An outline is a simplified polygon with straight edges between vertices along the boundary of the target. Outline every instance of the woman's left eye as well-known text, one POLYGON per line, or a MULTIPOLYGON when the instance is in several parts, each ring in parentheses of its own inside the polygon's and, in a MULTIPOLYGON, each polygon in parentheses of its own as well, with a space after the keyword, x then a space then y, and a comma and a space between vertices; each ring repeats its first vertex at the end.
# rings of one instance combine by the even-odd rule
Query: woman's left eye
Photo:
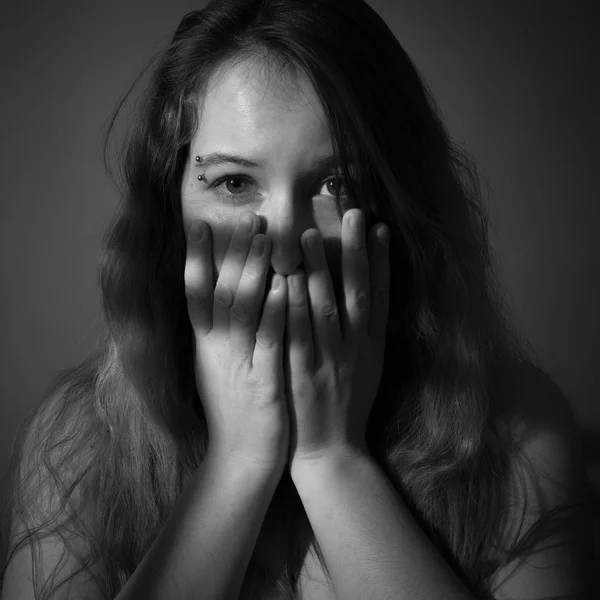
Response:
MULTIPOLYGON (((344 183, 342 183, 341 186, 337 186, 337 188, 333 193, 334 197, 336 195, 346 196, 346 192, 344 183), (342 187, 344 190, 343 194, 339 192, 339 187, 342 187)), ((339 181, 343 181, 343 177, 341 177, 334 176, 329 178, 325 181, 324 185, 328 185, 331 182, 339 181)))
MULTIPOLYGON (((210 189, 215 189, 220 196, 226 199, 231 199, 245 194, 246 190, 244 187, 241 191, 239 188, 239 182, 243 182, 245 185, 254 181, 251 177, 240 174, 225 174, 209 185, 210 189), (223 183, 228 191, 224 193, 218 189, 223 183), (238 184, 231 187, 229 186, 232 182, 238 184)), ((343 178, 337 176, 333 176, 328 178, 323 182, 322 186, 328 186, 328 189, 333 197, 337 193, 342 196, 346 195, 344 183, 333 188, 329 187, 329 186, 337 181, 343 181, 343 178), (340 186, 344 191, 340 194, 340 186)))

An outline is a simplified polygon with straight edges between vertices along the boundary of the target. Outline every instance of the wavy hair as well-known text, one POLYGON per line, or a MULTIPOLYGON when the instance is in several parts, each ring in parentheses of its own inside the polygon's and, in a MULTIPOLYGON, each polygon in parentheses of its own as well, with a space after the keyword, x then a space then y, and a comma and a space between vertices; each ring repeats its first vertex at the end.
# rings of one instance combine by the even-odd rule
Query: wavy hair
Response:
MULTIPOLYGON (((204 459, 208 443, 207 426, 193 376, 193 330, 188 317, 183 277, 186 247, 180 193, 183 170, 198 123, 198 103, 210 76, 235 64, 263 64, 276 82, 292 72, 307 75, 327 115, 336 156, 345 180, 350 204, 365 211, 368 227, 381 220, 389 226, 391 273, 390 310, 383 376, 366 429, 368 448, 406 503, 413 517, 468 589, 478 598, 492 598, 492 575, 517 556, 524 555, 562 523, 564 508, 545 514, 520 541, 505 534, 510 503, 509 484, 515 448, 493 417, 497 389, 508 368, 535 368, 536 356, 507 306, 497 274, 497 260, 489 242, 489 220, 482 200, 482 178, 473 160, 450 139, 435 102, 420 73, 384 21, 362 0, 216 0, 184 16, 168 46, 152 59, 114 108, 104 139, 105 165, 110 174, 108 147, 119 113, 144 74, 151 69, 118 161, 122 170, 121 203, 103 238, 99 272, 106 329, 102 344, 78 366, 60 371, 17 432, 13 445, 3 505, 2 530, 4 570, 16 549, 52 533, 59 536, 107 597, 114 598, 136 569, 166 521, 186 483, 204 459), (59 498, 55 510, 33 515, 28 508, 44 488, 59 498), (18 522, 24 533, 9 552, 6 544, 18 522)), ((280 598, 293 598, 306 545, 312 544, 327 575, 327 567, 314 534, 304 541, 295 533, 309 522, 288 474, 284 473, 265 518, 291 534, 280 577, 271 578, 252 557, 245 581, 249 591, 258 581, 280 590, 280 598)), ((45 599, 77 573, 56 582, 57 569, 45 582, 36 582, 36 597, 45 599)))

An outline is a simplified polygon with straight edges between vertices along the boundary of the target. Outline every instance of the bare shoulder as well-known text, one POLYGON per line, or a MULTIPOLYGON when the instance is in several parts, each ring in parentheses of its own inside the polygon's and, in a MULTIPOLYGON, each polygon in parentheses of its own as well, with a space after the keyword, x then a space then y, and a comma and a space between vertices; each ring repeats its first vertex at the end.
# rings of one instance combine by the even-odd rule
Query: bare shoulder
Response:
MULTIPOLYGON (((561 502, 574 502, 583 501, 588 485, 581 433, 572 405, 560 387, 548 373, 534 366, 519 366, 508 371, 504 382, 501 387, 505 413, 506 431, 515 445, 521 464, 524 460, 530 470, 529 477, 536 478, 535 485, 539 490, 539 499, 542 504, 555 505, 561 502)), ((543 511, 545 506, 538 506, 543 511)))
POLYGON ((54 444, 55 440, 68 439, 72 432, 59 431, 57 437, 50 437, 54 428, 47 416, 51 411, 60 411, 63 406, 59 391, 42 403, 21 432, 20 451, 11 483, 9 513, 9 554, 6 558, 1 600, 9 600, 34 596, 33 582, 59 582, 69 574, 71 578, 60 591, 58 597, 101 598, 100 592, 90 578, 90 572, 100 573, 95 565, 88 566, 87 571, 80 569, 89 553, 87 541, 80 535, 71 532, 73 511, 77 513, 77 519, 81 522, 85 518, 80 505, 80 490, 75 479, 84 460, 84 452, 68 453, 66 444, 54 444))
POLYGON ((539 421, 548 422, 553 421, 560 422, 569 427, 578 427, 569 401, 554 379, 548 373, 534 365, 518 365, 508 366, 503 369, 498 381, 499 389, 498 401, 502 407, 508 411, 512 417, 523 422, 539 421))
MULTIPOLYGON (((547 373, 535 367, 519 367, 506 371, 499 386, 505 432, 511 436, 514 447, 511 464, 513 477, 510 483, 509 493, 511 501, 505 534, 512 541, 522 540, 529 528, 549 511, 588 500, 588 488, 579 427, 569 400, 557 384, 547 373)), ((548 546, 549 539, 540 541, 532 551, 507 565, 498 572, 494 580, 497 585, 494 598, 515 598, 527 591, 533 597, 541 597, 559 592, 566 594, 580 592, 584 576, 582 561, 584 549, 591 541, 584 539, 585 534, 573 521, 553 534, 552 545, 548 546)))
POLYGON ((583 458, 580 429, 570 402, 556 382, 545 371, 532 365, 520 365, 506 369, 499 383, 498 398, 502 416, 502 426, 520 452, 536 464, 539 469, 559 469, 565 476, 569 471, 574 475, 573 469, 583 468, 583 458))
MULTIPOLYGON (((20 493, 30 492, 37 498, 41 489, 46 490, 48 496, 54 496, 59 488, 68 489, 70 485, 86 466, 90 466, 92 458, 93 438, 90 434, 95 425, 89 406, 89 399, 82 396, 66 396, 61 388, 47 397, 43 401, 28 419, 20 432, 17 445, 18 453, 15 457, 18 469, 17 479, 20 493)), ((73 501, 80 490, 76 488, 71 495, 73 501)))

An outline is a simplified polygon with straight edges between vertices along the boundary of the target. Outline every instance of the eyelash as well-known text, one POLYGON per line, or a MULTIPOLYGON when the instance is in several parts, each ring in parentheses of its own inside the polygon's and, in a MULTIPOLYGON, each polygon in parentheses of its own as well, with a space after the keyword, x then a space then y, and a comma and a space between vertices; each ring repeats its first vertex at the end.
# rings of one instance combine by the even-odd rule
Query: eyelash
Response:
MULTIPOLYGON (((216 189, 220 184, 232 179, 248 182, 252 181, 253 178, 243 174, 239 174, 229 173, 222 176, 209 185, 209 189, 214 189, 219 196, 229 201, 232 199, 234 204, 236 203, 235 197, 242 196, 245 194, 233 194, 220 192, 216 189)), ((344 178, 337 176, 331 176, 322 181, 322 186, 329 181, 342 180, 344 178)), ((345 197, 347 194, 341 194, 340 197, 345 197)))

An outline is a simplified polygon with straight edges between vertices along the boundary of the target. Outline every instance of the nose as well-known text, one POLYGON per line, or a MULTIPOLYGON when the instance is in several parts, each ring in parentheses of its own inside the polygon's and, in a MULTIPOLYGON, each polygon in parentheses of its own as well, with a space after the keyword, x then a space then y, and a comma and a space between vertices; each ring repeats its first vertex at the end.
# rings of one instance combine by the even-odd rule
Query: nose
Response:
MULTIPOLYGON (((309 229, 319 229, 313 215, 312 209, 308 210, 290 202, 271 208, 267 207, 262 211, 256 213, 260 222, 259 232, 264 234, 271 239, 271 267, 268 277, 269 284, 274 273, 284 276, 288 276, 299 270, 307 272, 301 242, 302 235, 309 229)), ((323 247, 336 298, 340 298, 341 284, 341 224, 339 224, 340 236, 333 235, 323 239, 323 247)))
POLYGON ((300 214, 293 206, 289 208, 277 208, 276 210, 257 213, 260 221, 259 232, 265 234, 271 241, 271 268, 274 272, 284 276, 290 275, 299 269, 304 270, 302 249, 300 240, 302 235, 307 229, 317 228, 310 214, 300 214))

